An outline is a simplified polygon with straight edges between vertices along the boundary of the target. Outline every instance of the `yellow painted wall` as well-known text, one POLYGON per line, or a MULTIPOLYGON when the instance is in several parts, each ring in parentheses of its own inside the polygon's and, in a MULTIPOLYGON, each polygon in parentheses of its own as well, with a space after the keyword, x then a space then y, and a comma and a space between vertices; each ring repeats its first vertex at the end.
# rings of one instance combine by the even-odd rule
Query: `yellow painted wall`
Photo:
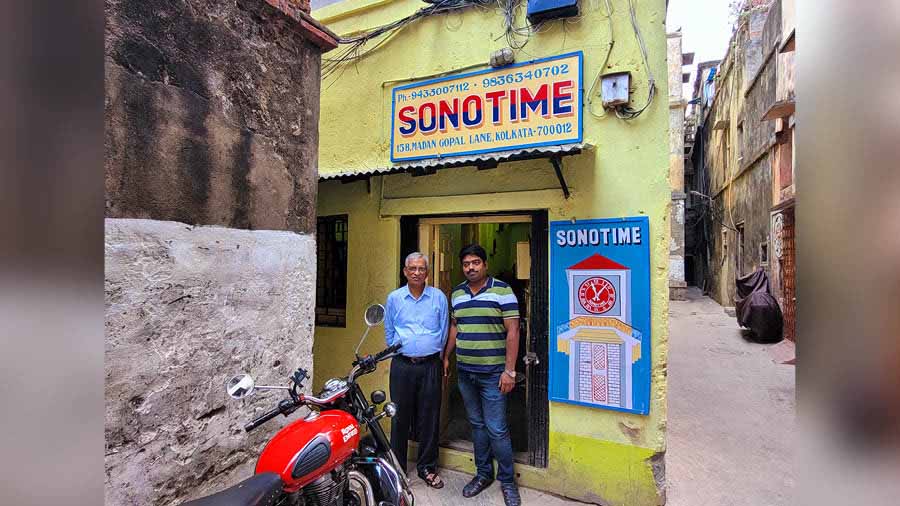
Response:
MULTIPOLYGON (((319 216, 347 214, 348 223, 347 322, 347 328, 316 327, 314 345, 314 367, 313 390, 319 390, 330 377, 346 376, 350 369, 354 350, 366 327, 363 316, 367 305, 374 303, 384 303, 388 293, 396 288, 400 273, 399 244, 400 234, 399 219, 395 217, 385 218, 378 217, 377 206, 380 195, 380 180, 372 185, 372 193, 368 192, 365 182, 343 185, 339 182, 322 184, 328 196, 319 199, 318 212, 319 216)), ((383 326, 379 325, 370 331, 359 354, 378 352, 385 347, 383 326)), ((367 393, 375 388, 383 388, 387 393, 387 368, 384 367, 372 375, 364 377, 361 383, 367 393)))
MULTIPOLYGON (((586 501, 621 506, 655 505, 662 501, 660 454, 665 451, 669 225, 668 130, 665 0, 634 0, 635 7, 658 88, 656 100, 640 118, 629 123, 610 115, 600 119, 584 112, 584 141, 592 146, 582 154, 563 158, 564 173, 573 195, 566 201, 547 159, 500 164, 496 169, 481 171, 471 167, 441 170, 433 175, 415 178, 406 174, 372 177, 370 191, 364 181, 345 184, 331 180, 319 184, 318 214, 349 214, 348 329, 316 328, 314 384, 319 387, 328 377, 346 374, 356 341, 363 331, 362 313, 367 302, 382 301, 396 287, 399 274, 399 216, 547 209, 551 220, 647 215, 650 219, 652 342, 653 363, 650 416, 641 416, 550 402, 550 459, 546 470, 517 465, 521 484, 586 501)), ((501 15, 494 9, 470 9, 464 12, 418 20, 356 65, 347 68, 340 80, 323 82, 320 133, 320 175, 389 167, 390 88, 395 85, 487 62, 490 51, 503 47, 501 15)), ((600 1, 582 3, 582 19, 551 22, 517 54, 517 62, 578 50, 585 51, 583 86, 588 89, 605 56, 611 34, 600 1)), ((347 0, 312 13, 341 36, 392 21, 426 4, 412 0, 347 0)), ((606 71, 631 70, 633 77, 632 105, 643 105, 647 95, 647 81, 625 0, 612 0, 615 46, 606 71)), ((443 449, 442 464, 472 472, 471 455, 443 449)), ((368 378, 365 387, 387 388, 387 366, 368 378)), ((368 339, 364 350, 375 351, 385 346, 380 326, 368 339)))

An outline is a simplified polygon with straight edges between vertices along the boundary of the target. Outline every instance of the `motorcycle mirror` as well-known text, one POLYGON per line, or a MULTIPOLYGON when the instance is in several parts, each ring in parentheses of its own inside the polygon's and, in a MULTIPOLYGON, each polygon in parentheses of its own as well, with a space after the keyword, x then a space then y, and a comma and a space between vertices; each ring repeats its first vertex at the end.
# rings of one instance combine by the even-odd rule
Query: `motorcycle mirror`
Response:
POLYGON ((369 327, 373 327, 383 322, 385 314, 385 309, 383 305, 379 304, 372 304, 366 308, 364 319, 366 323, 369 327))
POLYGON ((370 397, 373 404, 377 405, 382 403, 386 400, 386 396, 385 391, 377 390, 372 392, 370 397))
POLYGON ((371 328, 383 322, 385 314, 385 309, 383 305, 379 304, 373 304, 368 306, 365 312, 364 317, 367 327, 361 339, 354 352, 354 355, 358 357, 358 352, 371 328))
POLYGON ((252 377, 248 374, 240 374, 232 377, 226 381, 226 391, 230 397, 240 400, 251 395, 255 392, 255 383, 252 377))

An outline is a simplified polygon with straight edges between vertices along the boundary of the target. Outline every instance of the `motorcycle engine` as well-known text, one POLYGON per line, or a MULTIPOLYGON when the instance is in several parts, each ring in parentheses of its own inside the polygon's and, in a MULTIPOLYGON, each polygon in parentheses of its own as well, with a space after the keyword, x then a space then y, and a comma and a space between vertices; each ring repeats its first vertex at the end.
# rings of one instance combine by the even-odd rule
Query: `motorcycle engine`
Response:
POLYGON ((305 506, 343 506, 344 502, 344 491, 347 487, 348 483, 348 479, 346 471, 343 466, 340 466, 333 471, 320 477, 302 489, 303 502, 305 506))

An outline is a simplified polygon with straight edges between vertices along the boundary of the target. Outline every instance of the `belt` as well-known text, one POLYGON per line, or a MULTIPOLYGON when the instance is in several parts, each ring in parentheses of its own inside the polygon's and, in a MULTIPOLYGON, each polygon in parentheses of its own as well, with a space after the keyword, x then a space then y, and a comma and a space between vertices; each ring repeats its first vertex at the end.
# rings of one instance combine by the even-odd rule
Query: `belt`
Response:
POLYGON ((435 353, 430 355, 419 357, 412 357, 401 355, 399 357, 411 363, 416 364, 425 362, 437 359, 440 357, 440 353, 435 353))

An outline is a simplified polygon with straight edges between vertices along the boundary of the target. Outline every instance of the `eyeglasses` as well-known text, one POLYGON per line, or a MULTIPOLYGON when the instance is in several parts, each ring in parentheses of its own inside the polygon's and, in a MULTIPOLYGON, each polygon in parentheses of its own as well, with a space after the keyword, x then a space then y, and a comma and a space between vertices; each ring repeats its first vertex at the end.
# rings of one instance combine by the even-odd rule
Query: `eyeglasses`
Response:
POLYGON ((408 271, 416 273, 420 273, 418 272, 424 273, 428 271, 427 267, 405 267, 408 271))

